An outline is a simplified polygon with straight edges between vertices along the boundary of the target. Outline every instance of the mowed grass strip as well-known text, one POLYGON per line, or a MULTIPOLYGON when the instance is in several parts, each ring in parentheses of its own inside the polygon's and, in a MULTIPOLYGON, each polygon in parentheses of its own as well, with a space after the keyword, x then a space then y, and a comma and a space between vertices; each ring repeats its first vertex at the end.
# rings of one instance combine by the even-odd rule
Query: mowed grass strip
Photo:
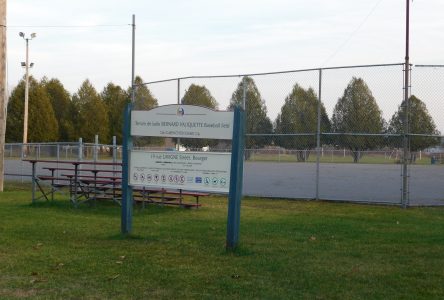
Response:
MULTIPOLYGON (((288 162, 297 163, 303 163, 297 161, 296 155, 286 154, 268 154, 260 153, 258 154, 254 153, 250 156, 249 161, 277 162, 288 163, 288 162)), ((363 154, 359 161, 360 164, 400 164, 401 162, 399 157, 381 154, 363 154)), ((320 157, 320 163, 354 163, 353 158, 350 154, 342 155, 338 154, 332 155, 327 152, 320 157)), ((422 158, 417 158, 411 165, 431 165, 431 158, 427 156, 423 156, 422 158)), ((315 163, 317 160, 316 153, 311 153, 308 158, 304 163, 315 163)), ((444 165, 439 163, 433 166, 444 166, 444 165)))
POLYGON ((127 238, 120 237, 120 207, 110 203, 98 203, 94 207, 86 204, 74 209, 63 194, 56 201, 30 205, 30 186, 8 185, 6 191, 0 194, 0 298, 58 299, 62 298, 109 299, 154 299, 158 298, 209 299, 246 299, 250 298, 273 299, 443 299, 444 292, 444 208, 414 208, 405 210, 394 207, 247 198, 243 200, 241 215, 241 245, 235 253, 225 252, 227 201, 225 197, 209 197, 202 199, 203 208, 193 210, 149 205, 144 209, 134 208, 133 235, 127 238))

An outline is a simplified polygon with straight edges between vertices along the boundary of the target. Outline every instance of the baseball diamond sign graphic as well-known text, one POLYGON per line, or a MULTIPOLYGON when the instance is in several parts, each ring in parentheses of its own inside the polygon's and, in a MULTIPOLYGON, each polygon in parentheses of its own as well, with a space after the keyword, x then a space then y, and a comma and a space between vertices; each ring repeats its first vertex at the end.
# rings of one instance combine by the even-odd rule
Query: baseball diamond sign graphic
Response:
POLYGON ((215 111, 204 107, 189 105, 165 105, 146 111, 132 111, 132 105, 128 104, 124 113, 122 188, 122 201, 121 230, 122 234, 129 234, 132 229, 132 186, 183 189, 221 193, 228 193, 228 208, 226 248, 231 249, 236 248, 239 238, 240 214, 240 207, 243 178, 243 161, 245 125, 245 112, 237 106, 233 111, 215 111), (232 153, 203 152, 149 151, 132 149, 132 136, 147 136, 181 138, 216 139, 232 140, 232 153))

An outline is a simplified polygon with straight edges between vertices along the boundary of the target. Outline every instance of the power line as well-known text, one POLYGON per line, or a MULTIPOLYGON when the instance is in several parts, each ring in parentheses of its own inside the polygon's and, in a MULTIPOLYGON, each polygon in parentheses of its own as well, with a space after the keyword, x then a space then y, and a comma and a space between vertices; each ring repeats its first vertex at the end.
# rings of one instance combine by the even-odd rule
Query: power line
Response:
POLYGON ((367 21, 369 17, 373 14, 376 9, 383 0, 378 0, 371 10, 366 16, 363 20, 356 28, 340 46, 320 65, 323 66, 339 53, 342 49, 355 35, 367 21))
POLYGON ((101 25, 9 25, 6 27, 11 28, 91 28, 110 27, 118 27, 131 26, 131 24, 103 24, 101 25))

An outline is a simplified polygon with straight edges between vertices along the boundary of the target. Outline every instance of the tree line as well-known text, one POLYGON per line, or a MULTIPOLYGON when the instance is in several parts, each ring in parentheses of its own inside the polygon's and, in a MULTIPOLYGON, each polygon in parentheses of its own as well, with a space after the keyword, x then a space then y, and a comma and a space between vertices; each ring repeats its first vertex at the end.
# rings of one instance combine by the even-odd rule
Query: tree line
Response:
MULTIPOLYGON (((94 142, 95 135, 99 135, 100 140, 108 144, 112 136, 116 136, 118 144, 122 142, 123 111, 126 104, 130 102, 131 88, 125 89, 112 83, 108 83, 101 92, 97 91, 89 80, 85 80, 77 91, 72 96, 58 79, 51 79, 43 78, 40 82, 30 76, 29 83, 29 106, 28 111, 29 119, 28 142, 62 142, 77 141, 80 136, 86 142, 94 142)), ((23 125, 25 81, 21 80, 17 86, 12 90, 8 103, 6 142, 21 142, 23 135, 23 125)), ((146 86, 140 85, 135 94, 135 109, 150 109, 158 106, 158 102, 146 86)), ((142 78, 136 76, 135 84, 143 84, 142 78)))
MULTIPOLYGON (((38 81, 31 77, 29 83, 29 142, 77 141, 80 136, 86 142, 94 142, 94 135, 99 135, 102 141, 108 141, 115 135, 118 143, 122 143, 123 110, 126 104, 130 102, 131 88, 126 89, 109 82, 101 92, 97 91, 88 79, 83 82, 77 92, 71 95, 58 79, 43 79, 38 81)), ((246 92, 246 133, 259 135, 247 136, 246 149, 256 149, 273 144, 288 149, 297 149, 297 159, 304 162, 308 157, 309 150, 316 147, 317 118, 319 101, 316 93, 313 88, 305 89, 296 83, 286 97, 280 112, 274 122, 268 117, 266 103, 253 79, 247 76, 240 81, 232 95, 227 110, 243 103, 244 85, 246 92)), ((388 121, 384 120, 382 113, 370 89, 362 78, 353 77, 334 107, 333 114, 330 119, 324 106, 320 103, 320 124, 321 132, 326 133, 322 140, 323 145, 332 145, 350 149, 355 162, 359 161, 363 151, 390 146, 397 149, 401 145, 399 140, 386 138, 379 134, 402 134, 404 130, 404 102, 399 105, 398 109, 388 121)), ((23 102, 26 84, 21 80, 11 93, 8 104, 6 142, 21 142, 23 131, 23 102)), ((409 132, 413 134, 441 135, 428 111, 424 102, 413 95, 409 99, 409 132)), ((181 104, 199 105, 218 110, 219 104, 205 86, 190 84, 181 100, 181 104)), ((135 94, 134 109, 147 110, 158 106, 158 101, 143 83, 142 77, 137 76, 134 81, 138 87, 135 94)), ((439 144, 439 138, 427 136, 412 136, 409 141, 411 151, 417 151, 439 144)), ((215 146, 216 140, 181 139, 181 143, 188 147, 195 148, 206 146, 215 146)), ((155 139, 141 139, 145 144, 159 141, 155 139)))

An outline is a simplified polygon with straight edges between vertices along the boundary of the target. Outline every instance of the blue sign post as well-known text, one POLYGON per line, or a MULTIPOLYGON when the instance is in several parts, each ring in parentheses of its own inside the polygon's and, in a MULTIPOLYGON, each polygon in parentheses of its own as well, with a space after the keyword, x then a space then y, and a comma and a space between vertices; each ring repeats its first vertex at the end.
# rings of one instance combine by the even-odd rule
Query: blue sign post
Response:
POLYGON ((239 238, 240 216, 240 211, 242 194, 243 178, 243 162, 245 138, 245 112, 240 108, 236 106, 234 113, 233 137, 232 142, 231 172, 230 179, 229 199, 228 204, 227 233, 226 246, 227 250, 233 250, 237 247, 239 238))
POLYGON ((125 108, 124 115, 123 137, 122 162, 122 198, 121 221, 121 233, 124 235, 130 234, 132 229, 132 213, 133 205, 132 188, 129 184, 129 155, 132 148, 132 136, 130 135, 131 117, 132 104, 128 104, 125 108))

